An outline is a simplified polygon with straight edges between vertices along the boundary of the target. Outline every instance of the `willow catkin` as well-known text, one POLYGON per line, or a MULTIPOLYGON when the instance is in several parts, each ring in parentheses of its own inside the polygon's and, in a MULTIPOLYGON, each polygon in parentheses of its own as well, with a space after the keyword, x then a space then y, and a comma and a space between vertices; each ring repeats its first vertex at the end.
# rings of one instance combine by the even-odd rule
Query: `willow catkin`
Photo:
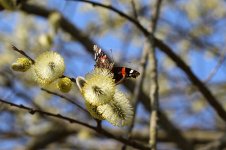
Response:
POLYGON ((85 80, 86 78, 86 82, 84 85, 82 89, 82 93, 84 97, 85 101, 86 101, 95 106, 99 106, 100 105, 105 104, 112 100, 115 92, 116 86, 113 78, 113 74, 108 70, 107 69, 95 68, 92 72, 86 75, 85 80))
POLYGON ((60 77, 64 74, 65 68, 64 60, 61 56, 61 55, 55 52, 51 51, 47 51, 38 56, 35 60, 35 63, 32 70, 34 78, 37 82, 39 84, 42 86, 48 85, 49 84, 60 77))

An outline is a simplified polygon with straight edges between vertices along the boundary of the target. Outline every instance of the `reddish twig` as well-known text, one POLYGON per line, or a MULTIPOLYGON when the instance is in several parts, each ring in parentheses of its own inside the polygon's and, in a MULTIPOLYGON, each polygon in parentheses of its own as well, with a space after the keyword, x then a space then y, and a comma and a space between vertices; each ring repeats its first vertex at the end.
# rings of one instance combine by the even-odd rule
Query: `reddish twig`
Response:
POLYGON ((30 60, 32 61, 32 64, 35 64, 35 61, 30 57, 22 50, 19 49, 13 45, 11 45, 13 50, 17 51, 18 52, 29 59, 30 60))

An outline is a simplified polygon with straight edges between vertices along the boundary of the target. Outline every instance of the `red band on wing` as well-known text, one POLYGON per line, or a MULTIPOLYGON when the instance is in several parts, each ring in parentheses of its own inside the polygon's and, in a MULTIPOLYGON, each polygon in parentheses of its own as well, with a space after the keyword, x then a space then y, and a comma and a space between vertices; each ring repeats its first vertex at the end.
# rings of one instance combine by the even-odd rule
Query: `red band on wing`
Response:
POLYGON ((126 75, 126 68, 124 67, 123 66, 121 72, 123 77, 127 76, 126 75))

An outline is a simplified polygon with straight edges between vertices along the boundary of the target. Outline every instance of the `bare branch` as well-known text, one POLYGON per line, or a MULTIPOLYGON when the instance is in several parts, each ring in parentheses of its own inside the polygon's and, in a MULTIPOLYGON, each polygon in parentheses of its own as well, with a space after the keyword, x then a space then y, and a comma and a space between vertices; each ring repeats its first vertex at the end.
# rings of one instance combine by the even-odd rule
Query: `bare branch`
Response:
POLYGON ((30 57, 22 50, 19 49, 13 45, 12 44, 12 49, 18 52, 29 59, 30 60, 32 61, 32 64, 35 64, 35 61, 30 57))
POLYGON ((225 149, 226 145, 226 134, 224 135, 220 138, 210 143, 205 145, 205 146, 198 149, 199 150, 221 150, 225 149))
MULTIPOLYGON (((140 73, 140 77, 135 81, 137 81, 135 85, 135 87, 133 93, 134 93, 132 97, 133 97, 132 102, 134 103, 133 107, 134 105, 134 116, 132 120, 132 122, 128 129, 128 136, 129 140, 131 138, 133 129, 135 125, 135 121, 137 112, 138 102, 139 102, 138 99, 139 95, 141 91, 141 87, 144 77, 144 71, 146 66, 146 62, 148 57, 147 58, 148 54, 148 50, 146 44, 143 49, 142 56, 140 61, 140 65, 139 69, 138 69, 140 73)), ((126 149, 126 145, 125 144, 122 148, 123 150, 126 149)))
POLYGON ((132 9, 134 17, 134 18, 138 19, 138 15, 136 10, 136 6, 134 0, 131 0, 132 9))
POLYGON ((78 104, 74 101, 68 98, 63 95, 53 92, 43 88, 40 89, 50 94, 55 95, 62 98, 63 99, 64 99, 69 102, 73 104, 88 114, 90 113, 80 105, 78 104))
POLYGON ((33 114, 37 113, 51 117, 52 117, 63 120, 70 122, 68 123, 73 123, 81 125, 93 130, 99 133, 108 137, 116 140, 120 142, 131 146, 135 148, 144 149, 146 150, 150 149, 150 146, 146 146, 135 141, 124 139, 126 138, 119 137, 112 134, 102 128, 95 127, 80 121, 76 120, 72 118, 67 117, 60 114, 56 114, 49 112, 48 112, 41 110, 35 109, 25 106, 21 104, 20 105, 6 101, 7 100, 0 99, 0 102, 12 106, 10 107, 15 107, 20 109, 27 110, 31 115, 35 115, 33 114))
MULTIPOLYGON (((151 73, 150 84, 151 85, 150 92, 150 96, 149 94, 151 107, 150 124, 150 131, 149 136, 150 134, 149 144, 153 145, 152 150, 156 150, 157 148, 157 137, 158 133, 157 129, 158 113, 158 97, 159 99, 158 92, 159 87, 158 82, 158 77, 157 62, 156 51, 155 46, 156 48, 155 43, 152 37, 151 36, 149 44, 151 44, 150 47, 149 60, 151 73)), ((152 24, 151 29, 154 36, 157 26, 157 22, 160 14, 160 9, 162 1, 163 0, 157 0, 156 3, 152 17, 151 26, 152 24)))
POLYGON ((110 10, 118 14, 124 18, 130 21, 131 22, 146 35, 147 35, 151 34, 136 20, 136 18, 134 18, 128 15, 114 7, 110 5, 107 5, 100 3, 87 0, 66 0, 69 1, 74 1, 83 2, 91 4, 95 7, 96 6, 102 7, 110 10))
POLYGON ((35 109, 25 106, 21 104, 20 105, 12 103, 2 99, 0 99, 0 103, 1 102, 5 104, 7 104, 13 107, 16 107, 20 109, 26 110, 32 115, 36 113, 38 113, 49 116, 65 120, 71 122, 69 123, 74 123, 79 124, 92 129, 96 127, 91 126, 87 124, 76 120, 68 117, 63 116, 60 114, 55 114, 48 112, 42 111, 44 110, 35 109))
POLYGON ((207 83, 210 81, 217 72, 224 62, 226 58, 226 55, 224 54, 223 53, 220 57, 220 59, 219 59, 217 64, 213 69, 205 80, 204 82, 207 83))

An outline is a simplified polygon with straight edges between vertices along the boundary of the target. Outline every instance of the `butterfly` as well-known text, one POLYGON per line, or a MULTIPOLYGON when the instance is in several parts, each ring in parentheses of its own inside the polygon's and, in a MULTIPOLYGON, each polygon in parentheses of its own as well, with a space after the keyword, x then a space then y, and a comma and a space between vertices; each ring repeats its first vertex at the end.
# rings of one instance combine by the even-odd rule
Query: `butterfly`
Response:
POLYGON ((140 74, 139 72, 130 68, 124 67, 116 67, 114 66, 114 62, 112 62, 109 58, 101 49, 96 46, 98 45, 94 45, 94 49, 93 47, 94 52, 95 62, 96 62, 95 67, 100 68, 102 68, 110 70, 113 74, 114 75, 113 78, 114 79, 116 84, 118 84, 122 82, 127 78, 135 78, 139 76, 140 74))

